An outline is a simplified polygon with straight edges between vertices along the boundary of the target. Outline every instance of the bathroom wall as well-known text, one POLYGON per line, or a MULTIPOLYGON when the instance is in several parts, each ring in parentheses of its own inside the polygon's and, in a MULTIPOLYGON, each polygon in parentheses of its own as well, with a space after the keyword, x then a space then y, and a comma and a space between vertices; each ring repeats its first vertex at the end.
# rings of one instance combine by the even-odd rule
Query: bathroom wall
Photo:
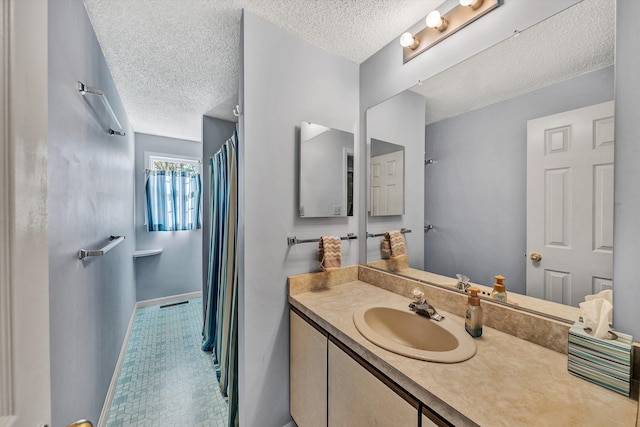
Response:
POLYGON ((146 207, 145 178, 145 152, 179 157, 202 158, 203 143, 196 141, 191 141, 146 134, 135 133, 135 189, 136 199, 135 212, 136 250, 162 248, 163 252, 158 255, 140 258, 134 260, 137 295, 137 301, 141 301, 192 292, 199 292, 202 288, 201 272, 202 268, 202 229, 170 232, 147 232, 145 224, 146 207))
MULTIPOLYGON (((240 236, 239 249, 241 254, 239 351, 240 369, 240 423, 247 426, 281 426, 291 422, 289 411, 289 336, 287 290, 287 276, 317 270, 316 244, 303 244, 287 247, 286 237, 317 238, 324 234, 343 235, 357 230, 359 204, 353 217, 329 218, 299 218, 298 213, 298 184, 299 127, 302 120, 355 132, 358 118, 358 66, 313 46, 245 10, 241 42, 241 67, 244 71, 240 87, 242 106, 240 152, 240 236)), ((343 265, 358 263, 358 242, 343 242, 343 265)), ((362 156, 356 145, 355 156, 362 156)))
MULTIPOLYGON (((424 158, 424 137, 425 97, 412 92, 406 91, 374 107, 367 112, 367 143, 372 138, 404 146, 405 150, 404 156, 405 160, 404 194, 405 214, 401 215, 374 217, 368 217, 367 231, 371 233, 381 233, 391 229, 399 229, 404 227, 413 231, 405 235, 410 267, 422 269, 424 260, 423 252, 424 238, 423 226, 424 222, 424 190, 423 167, 418 167, 424 158)), ((367 239, 367 260, 374 260, 381 259, 380 244, 380 238, 367 239)))
MULTIPOLYGON (((430 77, 485 49, 511 36, 515 29, 522 30, 578 2, 578 0, 531 1, 511 0, 504 0, 498 8, 465 28, 460 32, 442 41, 405 64, 403 63, 402 52, 397 38, 361 64, 360 71, 360 129, 361 133, 360 144, 362 150, 366 148, 365 131, 365 110, 415 85, 420 81, 430 77)), ((422 173, 424 166, 421 158, 414 163, 404 165, 409 170, 413 169, 422 173)), ((417 23, 407 31, 415 31, 424 28, 424 17, 417 17, 417 23)), ((359 227, 359 233, 364 233, 366 222, 365 210, 363 211, 359 227)), ((366 259, 366 245, 363 240, 359 249, 361 261, 366 259)), ((447 0, 443 10, 447 10, 458 2, 453 0, 447 0)), ((361 204, 365 203, 365 184, 361 183, 361 204)), ((360 158, 361 167, 366 167, 366 159, 360 158)))
POLYGON ((424 241, 425 269, 452 277, 457 273, 463 273, 478 283, 492 284, 495 273, 506 276, 508 289, 525 294, 526 267, 523 256, 526 251, 526 174, 527 160, 526 145, 528 120, 612 100, 614 95, 614 67, 610 66, 529 93, 426 126, 426 157, 437 159, 435 163, 424 168, 425 196, 424 204, 425 220, 437 227, 427 234, 424 241))
POLYGON ((206 283, 208 268, 210 224, 210 179, 211 171, 209 163, 209 159, 214 155, 231 136, 236 128, 235 123, 207 116, 203 116, 203 131, 202 156, 203 166, 202 170, 203 198, 202 205, 203 209, 202 236, 202 284, 206 283))
POLYGON ((640 38, 640 29, 637 24, 637 20, 640 15, 640 2, 617 0, 616 5, 616 32, 615 109, 616 113, 615 124, 616 139, 615 150, 615 172, 614 279, 614 324, 616 329, 633 334, 637 342, 640 338, 640 311, 637 306, 640 299, 640 286, 637 281, 640 276, 640 245, 638 245, 638 234, 640 230, 640 195, 638 191, 638 182, 640 182, 640 153, 638 142, 640 131, 640 82, 637 71, 640 67, 640 54, 637 47, 637 42, 640 38))
POLYGON ((81 0, 58 0, 49 2, 48 19, 48 187, 50 326, 50 343, 40 343, 43 347, 50 344, 52 426, 63 426, 82 418, 98 420, 133 309, 136 295, 132 255, 136 241, 133 222, 134 137, 119 96, 81 0), (99 100, 83 96, 75 89, 78 80, 88 85, 103 89, 127 134, 124 138, 107 134, 105 123, 107 117, 99 100), (104 256, 79 260, 77 253, 80 248, 100 248, 110 235, 123 235, 127 239, 104 256))

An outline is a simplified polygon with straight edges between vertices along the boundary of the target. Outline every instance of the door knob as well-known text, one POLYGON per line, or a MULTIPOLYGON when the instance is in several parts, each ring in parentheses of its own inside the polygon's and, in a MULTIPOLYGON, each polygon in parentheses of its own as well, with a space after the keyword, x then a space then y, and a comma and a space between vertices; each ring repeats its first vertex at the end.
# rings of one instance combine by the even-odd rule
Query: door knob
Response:
POLYGON ((536 252, 532 252, 530 256, 530 259, 534 262, 540 262, 542 259, 542 255, 536 252))
POLYGON ((70 424, 69 427, 93 427, 93 424, 89 421, 85 419, 81 420, 79 420, 70 424))

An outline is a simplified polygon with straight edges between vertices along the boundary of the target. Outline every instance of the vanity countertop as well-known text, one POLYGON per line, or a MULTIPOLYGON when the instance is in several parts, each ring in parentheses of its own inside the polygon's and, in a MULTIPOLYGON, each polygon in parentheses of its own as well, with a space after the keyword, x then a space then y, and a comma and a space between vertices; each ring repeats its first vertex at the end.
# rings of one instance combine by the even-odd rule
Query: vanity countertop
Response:
MULTIPOLYGON (((445 364, 415 360, 389 352, 369 342, 357 330, 352 319, 354 310, 361 306, 375 303, 406 310, 409 299, 361 281, 352 281, 343 284, 289 296, 289 303, 410 393, 456 425, 505 426, 631 426, 636 426, 638 405, 636 389, 634 398, 629 398, 571 375, 567 370, 567 356, 485 326, 482 337, 476 339, 477 353, 473 358, 461 363, 445 364)), ((453 320, 463 329, 465 320, 437 308, 439 313, 453 320)))

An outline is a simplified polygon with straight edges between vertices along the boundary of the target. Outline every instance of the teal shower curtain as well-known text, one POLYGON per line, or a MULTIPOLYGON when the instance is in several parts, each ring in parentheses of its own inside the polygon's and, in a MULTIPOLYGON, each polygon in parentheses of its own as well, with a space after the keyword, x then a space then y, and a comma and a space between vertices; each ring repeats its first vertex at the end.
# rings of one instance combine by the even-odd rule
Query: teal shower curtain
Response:
POLYGON ((229 409, 229 426, 238 426, 238 363, 237 359, 238 297, 237 224, 238 175, 237 170, 237 131, 231 136, 218 153, 210 159, 211 175, 210 198, 210 228, 208 276, 203 294, 204 309, 203 350, 212 352, 219 366, 218 374, 221 393, 228 397, 229 409))

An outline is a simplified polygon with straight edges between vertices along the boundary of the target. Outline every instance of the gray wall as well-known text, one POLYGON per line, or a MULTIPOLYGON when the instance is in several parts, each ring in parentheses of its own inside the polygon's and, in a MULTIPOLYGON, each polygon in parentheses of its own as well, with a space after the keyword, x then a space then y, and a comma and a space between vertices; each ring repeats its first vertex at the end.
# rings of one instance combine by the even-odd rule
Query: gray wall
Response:
POLYGON ((616 4, 616 25, 615 130, 616 134, 615 153, 615 166, 614 285, 615 292, 614 307, 614 322, 616 329, 632 334, 636 339, 640 338, 640 311, 637 306, 640 301, 640 286, 637 281, 640 276, 640 246, 637 241, 640 230, 640 196, 638 190, 640 179, 640 153, 638 139, 640 131, 640 81, 637 76, 640 65, 640 56, 637 45, 640 38, 640 29, 637 24, 637 20, 640 15, 640 2, 635 1, 619 0, 616 4))
POLYGON ((202 229, 181 231, 161 232, 147 232, 145 224, 145 152, 164 154, 168 156, 181 156, 201 159, 203 146, 200 142, 136 133, 135 138, 135 183, 136 205, 135 210, 136 250, 162 248, 163 252, 159 255, 135 259, 135 269, 137 300, 141 301, 192 292, 199 292, 202 288, 201 272, 202 268, 202 229))
MULTIPOLYGON (((360 144, 361 150, 366 150, 365 127, 365 110, 415 85, 420 81, 430 77, 495 44, 513 35, 514 29, 522 30, 578 2, 578 0, 503 0, 498 8, 465 28, 459 33, 447 38, 405 64, 402 59, 402 52, 397 38, 364 62, 360 68, 360 107, 359 124, 361 133, 360 144)), ((359 225, 359 233, 364 233, 366 226, 366 211, 363 210, 359 225)), ((366 261, 366 243, 361 240, 359 249, 361 262, 366 261)), ((424 20, 422 17, 408 32, 424 28, 424 20)), ((363 181, 360 190, 361 198, 360 203, 365 205, 366 189, 363 181)), ((360 158, 362 168, 366 168, 366 159, 360 158)), ((447 0, 448 6, 453 6, 457 1, 447 0)))
MULTIPOLYGON (((376 234, 390 230, 404 227, 413 231, 405 235, 410 266, 414 268, 422 269, 424 260, 423 251, 424 198, 423 177, 425 97, 412 92, 406 91, 370 109, 367 114, 367 138, 375 138, 405 147, 404 160, 405 189, 404 200, 405 214, 401 215, 372 217, 367 215, 367 231, 376 234)), ((367 247, 367 260, 381 260, 380 243, 380 238, 366 239, 367 247)), ((369 172, 367 168, 367 177, 369 172)))
POLYGON ((97 421, 99 417, 135 302, 135 288, 132 255, 136 241, 133 224, 134 141, 127 117, 81 0, 57 0, 49 2, 48 35, 49 72, 48 107, 49 112, 48 133, 48 191, 51 373, 52 425, 62 426, 84 417, 97 421), (109 136, 105 129, 105 117, 99 100, 81 96, 75 87, 78 80, 104 90, 115 112, 127 133, 127 137, 109 136), (80 248, 96 248, 102 246, 109 235, 125 235, 126 240, 104 256, 79 260, 76 254, 80 248))
POLYGON ((425 270, 453 277, 458 273, 466 274, 474 282, 492 286, 496 274, 505 275, 508 289, 520 293, 525 294, 526 263, 524 257, 526 250, 526 171, 527 161, 526 148, 528 120, 612 100, 614 95, 614 66, 602 69, 470 112, 426 126, 426 157, 435 159, 435 163, 425 167, 425 220, 436 227, 424 236, 425 270))
POLYGON ((210 180, 211 172, 209 160, 222 146, 232 135, 236 127, 235 123, 207 116, 203 116, 203 129, 202 158, 203 164, 202 173, 203 195, 202 206, 203 210, 202 223, 202 281, 203 285, 206 283, 208 271, 209 243, 210 227, 210 180))
MULTIPOLYGON (((287 275, 317 271, 317 244, 304 244, 288 247, 285 237, 316 238, 323 234, 338 235, 357 231, 357 217, 325 218, 299 218, 297 208, 298 127, 302 120, 354 132, 358 117, 358 66, 311 45, 245 10, 242 35, 243 80, 240 87, 243 110, 240 140, 240 207, 239 211, 240 295, 239 359, 240 365, 240 421, 243 426, 282 426, 290 421, 289 408, 289 331, 287 293, 287 275)), ((343 242, 343 265, 355 264, 358 260, 357 242, 343 242)), ((362 207, 356 206, 355 216, 362 207)), ((361 156, 356 146, 355 156, 361 156)))

